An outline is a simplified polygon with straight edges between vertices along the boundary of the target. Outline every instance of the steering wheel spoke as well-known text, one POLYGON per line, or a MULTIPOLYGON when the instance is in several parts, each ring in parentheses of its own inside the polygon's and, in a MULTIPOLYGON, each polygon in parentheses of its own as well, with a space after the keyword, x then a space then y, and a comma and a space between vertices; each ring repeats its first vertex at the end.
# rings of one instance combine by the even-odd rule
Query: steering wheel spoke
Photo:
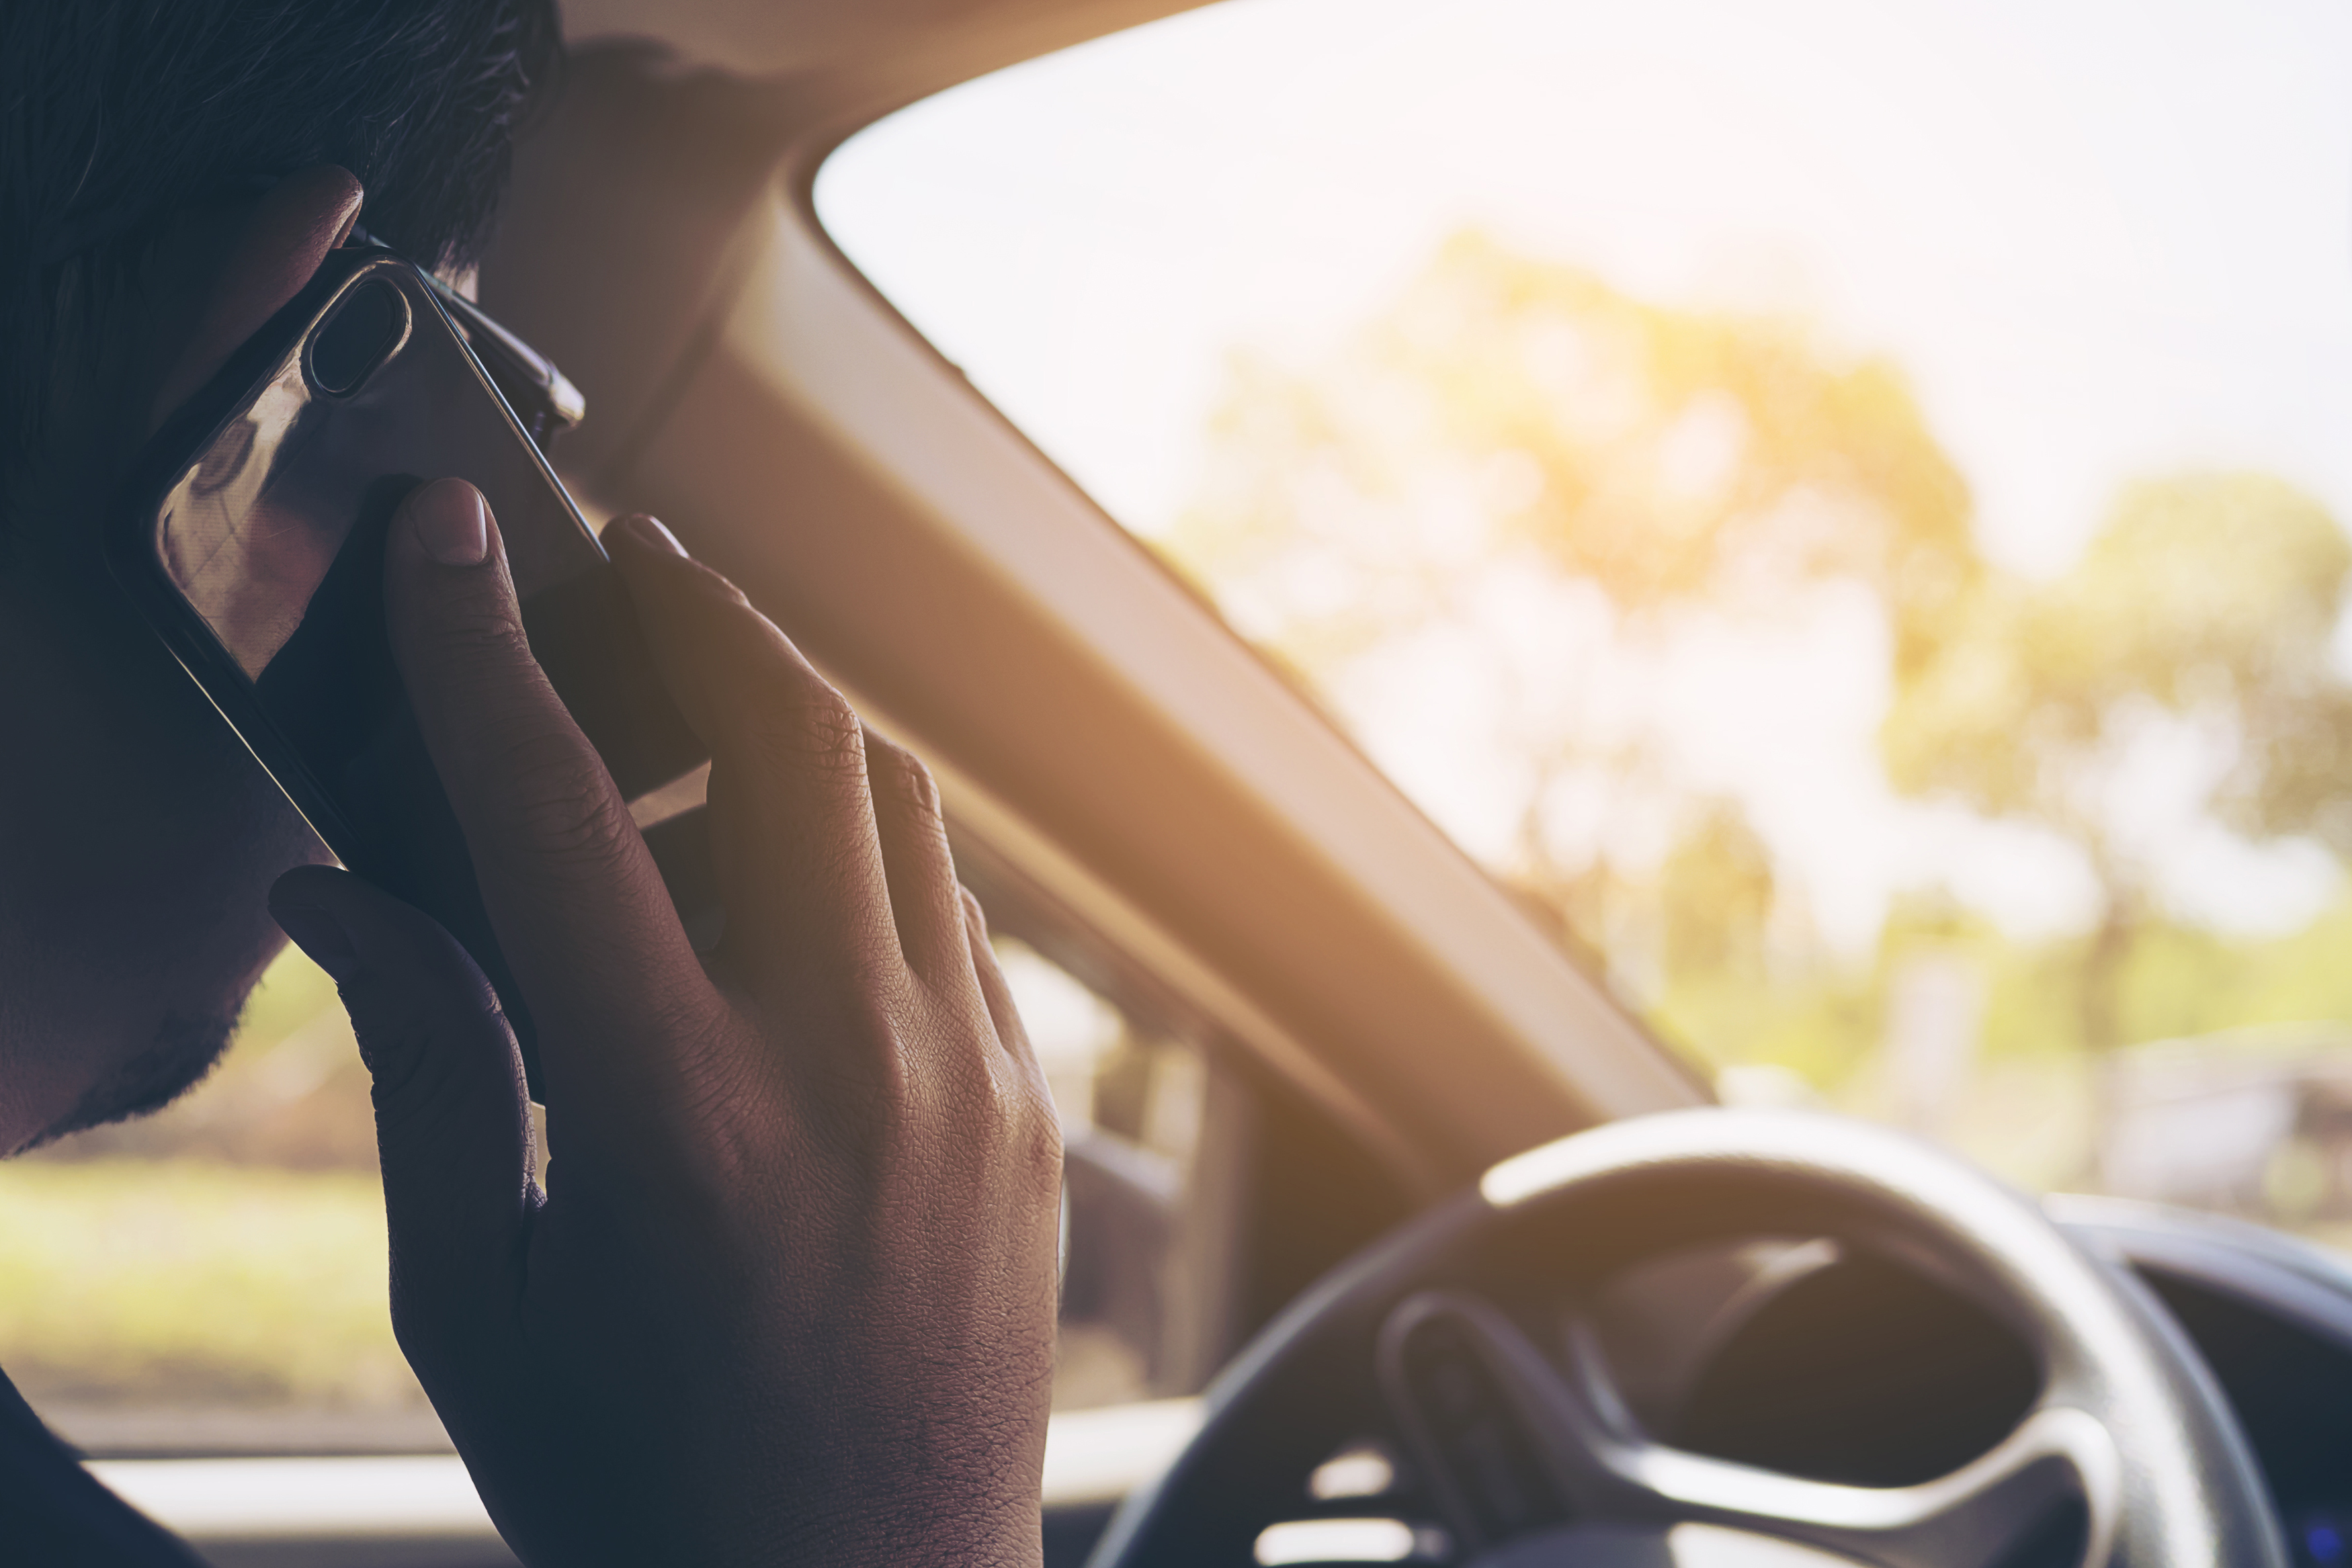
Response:
POLYGON ((2112 1545, 2121 1470, 2113 1441, 2093 1416, 2048 1402, 2035 1408, 2000 1444, 1958 1470, 1923 1484, 1880 1489, 1811 1480, 1685 1451, 1647 1438, 1619 1398, 1588 1333, 1571 1335, 1566 1375, 1493 1303, 1463 1292, 1426 1291, 1407 1299, 1391 1314, 1379 1344, 1382 1388, 1458 1531, 1472 1544, 1499 1543, 1538 1526, 1565 1523, 1703 1524, 1780 1537, 1893 1568, 1973 1568, 2000 1563, 2060 1507, 2076 1505, 2084 1522, 2083 1563, 2105 1563, 2112 1545), (1513 1507, 1518 1499, 1550 1502, 1550 1508, 1513 1507))
POLYGON ((1610 1456, 1614 1469, 1674 1517, 1782 1535, 1896 1568, 1969 1568, 2004 1562, 2023 1539, 2070 1500, 2083 1508, 2085 1525, 2082 1563, 2105 1563, 2112 1544, 2116 1469, 2113 1445, 2103 1427, 2084 1412, 2051 1407, 2035 1411, 2005 1442, 1963 1469, 1927 1483, 1887 1490, 1810 1481, 1653 1445, 1610 1456))

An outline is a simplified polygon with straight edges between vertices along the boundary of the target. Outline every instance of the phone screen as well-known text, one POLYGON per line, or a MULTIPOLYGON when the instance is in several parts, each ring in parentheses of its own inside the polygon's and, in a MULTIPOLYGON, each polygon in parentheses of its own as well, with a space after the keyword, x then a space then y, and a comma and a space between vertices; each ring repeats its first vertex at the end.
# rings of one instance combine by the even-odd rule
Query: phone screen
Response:
POLYGON ((480 488, 499 522, 534 654, 630 800, 690 771, 705 753, 658 684, 623 588, 601 546, 421 275, 396 256, 339 252, 293 316, 241 357, 204 410, 198 434, 167 452, 115 549, 117 574, 233 726, 346 865, 440 918, 490 974, 537 1073, 530 1027, 480 903, 467 847, 424 747, 390 652, 382 609, 384 535, 403 497, 428 478, 459 476, 480 488))

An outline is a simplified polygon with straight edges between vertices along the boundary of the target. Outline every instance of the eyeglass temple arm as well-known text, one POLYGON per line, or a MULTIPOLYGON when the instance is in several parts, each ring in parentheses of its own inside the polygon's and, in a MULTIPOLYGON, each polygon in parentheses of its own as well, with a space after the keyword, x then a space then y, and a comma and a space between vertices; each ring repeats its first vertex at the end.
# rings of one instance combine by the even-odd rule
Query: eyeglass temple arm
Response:
POLYGON ((508 367, 538 392, 551 420, 549 434, 577 424, 585 413, 584 397, 551 361, 545 358, 438 278, 425 275, 437 298, 475 340, 476 350, 487 360, 495 357, 504 360, 508 367))
MULTIPOLYGON (((527 389, 534 408, 517 410, 537 440, 542 441, 578 423, 585 413, 585 398, 554 364, 429 270, 420 267, 416 269, 446 311, 457 321, 510 402, 516 390, 527 389)), ((354 225, 349 242, 390 249, 363 229, 354 225)))

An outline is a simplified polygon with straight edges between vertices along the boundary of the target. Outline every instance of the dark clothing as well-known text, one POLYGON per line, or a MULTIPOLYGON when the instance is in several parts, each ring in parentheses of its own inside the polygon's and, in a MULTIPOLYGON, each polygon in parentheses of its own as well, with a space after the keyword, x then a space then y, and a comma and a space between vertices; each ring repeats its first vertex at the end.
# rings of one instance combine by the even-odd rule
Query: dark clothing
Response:
POLYGON ((191 1549, 110 1492, 83 1468, 76 1454, 46 1427, 4 1374, 0 1375, 0 1562, 37 1568, 205 1568, 191 1549))

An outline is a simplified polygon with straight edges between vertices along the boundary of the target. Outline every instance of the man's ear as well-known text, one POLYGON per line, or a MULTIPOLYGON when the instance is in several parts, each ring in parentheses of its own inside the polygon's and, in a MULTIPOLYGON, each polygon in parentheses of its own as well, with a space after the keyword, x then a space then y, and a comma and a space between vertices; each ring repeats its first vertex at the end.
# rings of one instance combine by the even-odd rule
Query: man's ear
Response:
POLYGON ((341 167, 321 164, 294 172, 261 195, 227 210, 206 226, 215 260, 210 283, 191 299, 191 319, 175 354, 166 364, 145 426, 150 434, 219 370, 228 357, 309 282, 329 252, 342 242, 357 218, 364 193, 355 176, 341 167))

